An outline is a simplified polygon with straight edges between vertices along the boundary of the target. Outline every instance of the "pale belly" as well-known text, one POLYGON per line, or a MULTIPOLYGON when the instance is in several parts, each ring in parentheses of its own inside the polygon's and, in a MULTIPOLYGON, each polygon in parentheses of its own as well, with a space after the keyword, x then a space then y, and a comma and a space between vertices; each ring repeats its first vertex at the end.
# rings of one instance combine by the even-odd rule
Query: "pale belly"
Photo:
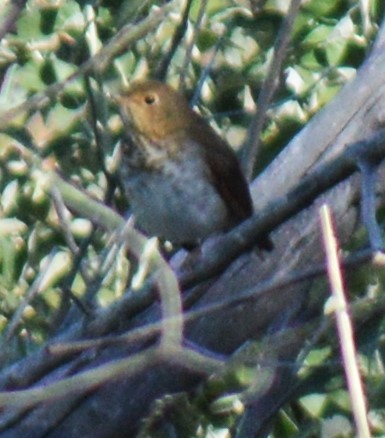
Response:
POLYGON ((181 170, 180 165, 170 164, 166 170, 166 175, 161 172, 131 171, 125 175, 126 181, 125 185, 137 226, 149 235, 155 235, 175 243, 196 243, 212 234, 226 229, 231 226, 227 209, 222 199, 216 190, 205 178, 199 168, 194 168, 190 163, 181 170))

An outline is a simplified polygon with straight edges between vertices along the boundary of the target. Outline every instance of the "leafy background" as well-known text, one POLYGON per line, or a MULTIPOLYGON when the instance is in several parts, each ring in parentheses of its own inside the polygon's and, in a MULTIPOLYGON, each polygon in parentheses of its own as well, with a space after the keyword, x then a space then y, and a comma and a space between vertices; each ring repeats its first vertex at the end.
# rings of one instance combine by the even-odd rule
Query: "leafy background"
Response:
MULTIPOLYGON (((121 125, 109 98, 124 85, 135 79, 152 75, 165 76, 168 82, 183 89, 194 105, 238 151, 245 140, 257 97, 265 80, 276 37, 288 8, 288 1, 203 1, 193 0, 184 31, 170 62, 166 62, 175 33, 182 19, 184 3, 128 51, 124 50, 102 69, 96 68, 91 74, 77 76, 59 91, 51 93, 43 104, 33 104, 22 114, 8 122, 0 133, 0 290, 1 366, 5 366, 39 347, 64 323, 71 300, 78 298, 88 305, 87 298, 91 289, 97 305, 106 306, 124 294, 129 278, 136 272, 124 250, 119 250, 113 261, 109 260, 110 236, 89 221, 59 207, 44 189, 44 165, 55 169, 69 181, 82 188, 92 197, 124 212, 129 204, 115 183, 116 151, 121 125)), ((354 76, 369 50, 384 11, 383 1, 311 0, 304 2, 296 19, 292 38, 272 101, 269 106, 254 176, 261 172, 298 131, 354 76)), ((39 94, 73 74, 125 25, 137 22, 162 2, 116 1, 32 0, 25 3, 15 23, 2 39, 0 47, 0 115, 39 94)), ((342 369, 335 348, 322 343, 308 355, 302 374, 305 380, 292 402, 277 412, 271 436, 352 436, 354 428, 342 369)), ((370 420, 377 436, 385 435, 383 379, 383 320, 369 326, 360 360, 367 390, 370 420)), ((185 401, 179 414, 190 434, 222 436, 238 414, 209 406, 199 398, 195 403, 185 401)), ((364 270, 352 282, 350 292, 360 294, 380 293, 381 275, 364 270)), ((9 16, 13 2, 4 0, 0 20, 4 23, 9 16)))

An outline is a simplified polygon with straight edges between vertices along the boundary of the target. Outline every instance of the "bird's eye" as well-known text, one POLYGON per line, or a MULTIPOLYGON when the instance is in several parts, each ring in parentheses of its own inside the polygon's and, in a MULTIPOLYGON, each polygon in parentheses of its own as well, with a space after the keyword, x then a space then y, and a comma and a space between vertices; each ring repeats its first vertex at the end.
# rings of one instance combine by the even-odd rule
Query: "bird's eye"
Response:
POLYGON ((145 103, 148 105, 153 105, 155 103, 156 99, 154 95, 146 95, 144 98, 145 103))

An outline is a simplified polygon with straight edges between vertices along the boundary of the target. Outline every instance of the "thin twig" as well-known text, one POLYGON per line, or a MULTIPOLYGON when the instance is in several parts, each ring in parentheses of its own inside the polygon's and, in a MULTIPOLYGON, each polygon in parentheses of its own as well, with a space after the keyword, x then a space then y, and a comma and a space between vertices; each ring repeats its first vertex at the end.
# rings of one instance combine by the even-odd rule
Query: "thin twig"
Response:
POLYGON ((326 256, 329 281, 334 302, 336 321, 340 341, 340 345, 350 398, 357 431, 357 436, 361 438, 371 438, 367 417, 366 400, 357 362, 357 354, 354 341, 354 337, 352 325, 349 314, 347 301, 344 291, 342 275, 339 261, 337 243, 332 223, 331 213, 328 205, 323 205, 320 210, 321 226, 326 256))
POLYGON ((191 59, 194 46, 196 45, 196 41, 198 37, 201 27, 202 22, 207 5, 207 0, 201 0, 197 18, 193 28, 193 34, 191 40, 188 44, 186 49, 184 61, 182 65, 179 84, 179 89, 183 91, 186 89, 186 79, 188 68, 191 63, 191 59))
POLYGON ((61 286, 63 298, 59 311, 57 315, 61 317, 55 321, 57 322, 63 318, 64 310, 68 310, 68 297, 72 300, 84 314, 90 316, 91 314, 90 309, 75 295, 71 289, 72 283, 77 273, 79 272, 85 284, 90 284, 91 278, 88 274, 84 266, 84 256, 86 247, 79 248, 77 245, 70 229, 70 224, 67 218, 68 211, 65 206, 59 190, 55 187, 53 187, 50 194, 54 206, 56 210, 61 229, 68 248, 71 252, 73 257, 73 265, 71 270, 62 283, 61 286))
POLYGON ((193 96, 190 103, 193 108, 198 103, 201 92, 203 85, 211 71, 214 61, 222 45, 224 39, 224 35, 229 31, 228 27, 219 37, 207 63, 201 74, 197 83, 195 87, 193 96))
POLYGON ((277 37, 274 49, 274 53, 258 98, 257 105, 257 111, 250 124, 242 154, 241 162, 246 176, 250 181, 255 163, 258 157, 261 133, 265 123, 267 110, 276 88, 278 79, 280 77, 283 63, 288 47, 290 41, 290 37, 294 22, 301 4, 301 0, 292 0, 288 12, 283 21, 277 37))
MULTIPOLYGON (((85 88, 88 98, 89 105, 91 117, 90 117, 92 129, 97 147, 97 155, 99 167, 103 172, 106 176, 107 180, 110 176, 105 166, 104 153, 107 149, 106 144, 106 136, 105 127, 107 126, 107 122, 106 118, 101 115, 106 113, 105 108, 101 109, 97 102, 97 99, 92 85, 90 76, 87 73, 84 78, 85 88)), ((98 79, 98 85, 101 91, 97 90, 98 94, 105 96, 105 92, 103 91, 101 82, 98 79)))
POLYGON ((14 313, 3 335, 6 342, 10 340, 14 335, 16 330, 22 322, 23 314, 26 308, 39 293, 41 291, 41 287, 46 278, 51 266, 53 260, 57 251, 53 250, 48 256, 44 267, 37 276, 31 286, 30 286, 23 299, 14 313))
POLYGON ((186 32, 187 28, 188 19, 192 3, 192 0, 187 0, 186 6, 180 23, 176 29, 174 33, 170 48, 167 53, 163 58, 159 65, 158 69, 154 72, 153 77, 159 80, 164 80, 166 76, 168 68, 174 55, 180 44, 186 32))
POLYGON ((106 97, 105 99, 106 94, 103 88, 102 82, 98 76, 97 83, 99 90, 97 90, 98 96, 95 95, 90 76, 88 73, 85 77, 85 87, 88 97, 91 115, 91 123, 95 139, 97 155, 99 167, 104 174, 107 182, 107 187, 105 191, 104 202, 108 205, 110 205, 114 194, 120 182, 116 174, 111 172, 106 166, 105 155, 106 151, 110 151, 112 143, 111 136, 108 130, 107 110, 106 97))
MULTIPOLYGON (((75 258, 79 253, 79 249, 77 245, 70 229, 70 223, 68 218, 69 212, 64 205, 63 200, 59 191, 54 187, 53 187, 51 191, 51 197, 54 207, 56 211, 57 215, 67 246, 75 258)), ((86 281, 89 279, 85 276, 84 279, 86 281)))

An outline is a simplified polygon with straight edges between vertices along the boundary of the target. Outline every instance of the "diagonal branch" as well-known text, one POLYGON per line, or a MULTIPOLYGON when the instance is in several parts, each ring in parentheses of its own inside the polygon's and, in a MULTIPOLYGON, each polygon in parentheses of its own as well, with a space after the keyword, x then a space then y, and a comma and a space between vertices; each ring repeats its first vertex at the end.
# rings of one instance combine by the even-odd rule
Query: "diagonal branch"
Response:
POLYGON ((186 288, 219 274, 231 261, 244 252, 252 248, 261 237, 271 232, 277 227, 296 214, 310 205, 318 196, 350 176, 357 170, 360 157, 375 163, 381 162, 385 157, 385 129, 381 129, 368 138, 349 145, 337 158, 319 166, 300 181, 299 185, 284 196, 274 201, 259 215, 255 215, 237 227, 232 231, 211 245, 210 251, 205 252, 198 261, 194 260, 194 266, 183 266, 179 273, 180 284, 186 288))

